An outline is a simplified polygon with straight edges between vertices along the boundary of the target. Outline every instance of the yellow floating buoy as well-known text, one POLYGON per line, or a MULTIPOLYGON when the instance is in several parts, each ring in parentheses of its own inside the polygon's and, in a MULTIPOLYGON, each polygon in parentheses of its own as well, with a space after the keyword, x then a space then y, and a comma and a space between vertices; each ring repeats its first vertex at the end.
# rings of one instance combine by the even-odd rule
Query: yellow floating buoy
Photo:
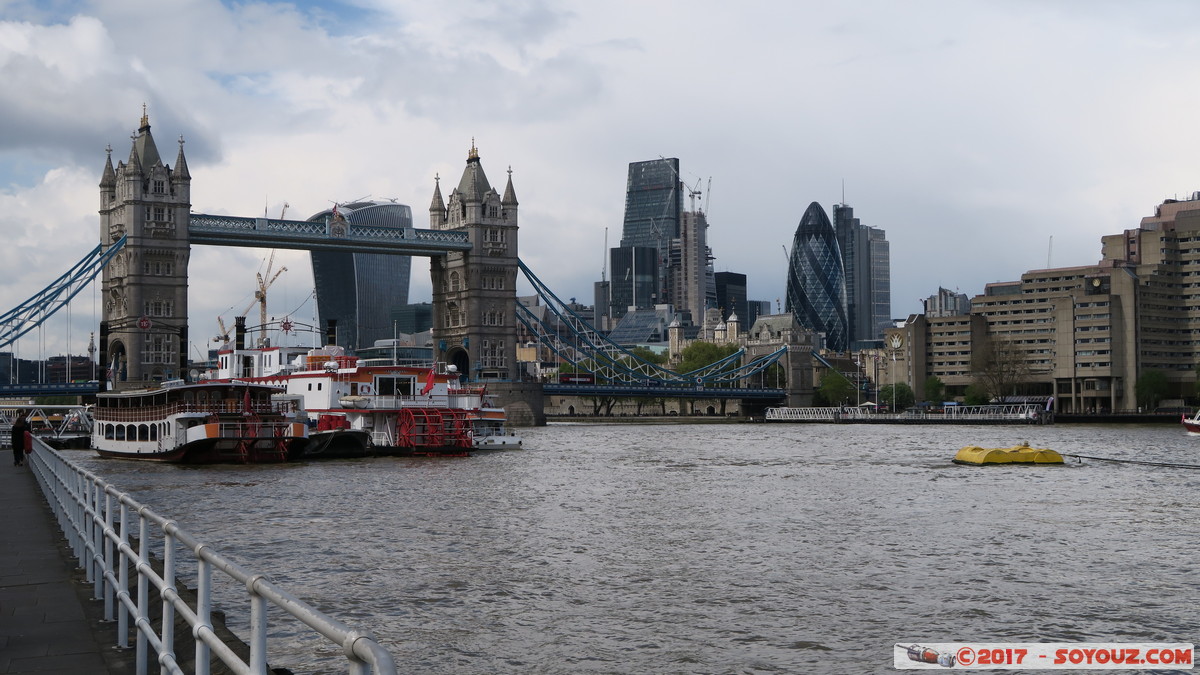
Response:
POLYGON ((952 461, 961 464, 981 465, 996 464, 1063 464, 1064 460, 1060 454, 1052 450, 1032 448, 1026 442, 1011 448, 983 448, 976 446, 966 446, 959 450, 952 461))

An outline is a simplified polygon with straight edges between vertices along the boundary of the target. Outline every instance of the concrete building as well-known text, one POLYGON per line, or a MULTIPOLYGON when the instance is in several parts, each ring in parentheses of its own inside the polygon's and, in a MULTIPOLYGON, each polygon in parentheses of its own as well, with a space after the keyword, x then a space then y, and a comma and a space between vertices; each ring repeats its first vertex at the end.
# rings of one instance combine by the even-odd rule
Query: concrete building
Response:
POLYGON ((978 379, 980 359, 988 356, 1009 358, 1020 384, 1000 395, 1020 394, 1054 398, 1056 410, 1067 412, 1133 411, 1138 408, 1135 387, 1139 377, 1151 369, 1165 373, 1170 385, 1169 398, 1190 398, 1194 392, 1200 344, 1193 336, 1200 332, 1200 192, 1187 200, 1166 200, 1136 228, 1102 238, 1103 258, 1096 265, 1028 271, 1018 281, 988 284, 983 293, 972 298, 969 314, 937 316, 915 315, 886 333, 885 346, 897 359, 886 361, 887 375, 909 384, 921 399, 924 379, 936 374, 951 388, 963 388, 978 379), (976 363, 963 372, 966 353, 976 363))
POLYGON ((716 290, 711 251, 707 243, 708 222, 704 211, 694 210, 681 213, 680 235, 671 242, 667 265, 668 287, 667 302, 673 305, 677 311, 687 311, 694 320, 703 315, 707 308, 716 306, 716 290))

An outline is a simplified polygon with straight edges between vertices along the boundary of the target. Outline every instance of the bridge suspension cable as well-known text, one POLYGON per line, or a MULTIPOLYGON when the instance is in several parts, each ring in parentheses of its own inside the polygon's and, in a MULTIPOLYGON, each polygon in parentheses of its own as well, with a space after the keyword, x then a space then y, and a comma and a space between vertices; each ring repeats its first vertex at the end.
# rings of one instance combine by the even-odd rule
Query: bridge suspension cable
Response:
POLYGON ((559 356, 576 368, 594 373, 598 377, 614 382, 654 382, 679 385, 729 385, 757 375, 776 363, 788 350, 784 347, 745 364, 740 364, 746 353, 743 348, 716 362, 686 373, 680 373, 642 359, 632 351, 601 334, 551 291, 521 260, 517 265, 556 321, 551 321, 521 304, 517 303, 517 318, 522 325, 559 356), (560 328, 566 327, 565 335, 560 328))
POLYGON ((105 250, 101 243, 65 273, 39 292, 15 308, 0 316, 0 349, 7 347, 30 331, 39 326, 63 307, 91 282, 125 244, 127 238, 123 236, 105 250))

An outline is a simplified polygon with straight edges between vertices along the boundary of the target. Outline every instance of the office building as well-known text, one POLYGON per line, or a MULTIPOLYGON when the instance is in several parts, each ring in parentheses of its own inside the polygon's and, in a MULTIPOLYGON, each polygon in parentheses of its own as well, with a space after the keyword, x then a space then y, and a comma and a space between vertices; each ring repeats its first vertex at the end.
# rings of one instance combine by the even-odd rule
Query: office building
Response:
MULTIPOLYGON (((311 256, 320 326, 328 326, 330 321, 336 321, 336 342, 349 350, 371 346, 378 340, 391 338, 394 330, 390 313, 407 305, 411 268, 411 257, 400 255, 327 251, 311 251, 311 256)), ((391 229, 410 229, 414 226, 410 206, 387 201, 366 201, 346 204, 313 215, 309 221, 324 221, 337 215, 354 225, 366 225, 391 229)))
POLYGON ((1004 356, 1013 375, 1009 387, 995 396, 1024 395, 1053 400, 1053 408, 1059 412, 1096 413, 1138 410, 1136 381, 1151 369, 1165 374, 1169 387, 1167 398, 1189 399, 1194 396, 1197 377, 1195 365, 1200 359, 1200 341, 1192 339, 1200 327, 1200 283, 1193 281, 1200 273, 1192 269, 1200 258, 1200 192, 1185 200, 1165 200, 1135 228, 1101 238, 1103 258, 1094 265, 1028 271, 1017 281, 987 284, 983 293, 972 298, 968 315, 912 316, 903 325, 889 330, 884 343, 897 360, 884 362, 894 379, 910 384, 920 400, 925 377, 938 374, 951 392, 961 395, 967 386, 980 380, 978 362, 992 352, 1004 356))
POLYGON ((924 315, 928 317, 944 317, 968 314, 970 310, 970 301, 966 294, 955 292, 939 287, 937 294, 931 296, 923 301, 924 315))
POLYGON ((391 311, 391 319, 395 328, 396 332, 404 334, 415 334, 431 330, 433 323, 433 309, 432 304, 427 302, 403 305, 391 311))
POLYGON ((883 230, 863 225, 854 215, 852 207, 843 203, 833 206, 833 225, 841 252, 845 274, 848 332, 852 350, 878 347, 884 331, 891 323, 890 286, 890 247, 883 230))
MULTIPOLYGON (((714 277, 716 292, 716 305, 721 311, 723 320, 728 320, 731 314, 735 314, 747 326, 754 324, 748 307, 746 286, 747 280, 746 275, 733 272, 716 272, 714 277)), ((769 305, 768 309, 765 313, 769 313, 769 305)))
POLYGON ((813 201, 806 210, 797 228, 790 253, 786 292, 786 311, 793 314, 800 325, 823 336, 824 348, 836 351, 845 351, 849 345, 845 275, 842 255, 834 229, 821 205, 813 201))
POLYGON ((679 239, 682 202, 677 159, 672 158, 630 163, 628 168, 625 212, 620 246, 610 250, 609 300, 596 306, 605 308, 605 324, 614 325, 631 307, 646 308, 668 301, 669 287, 667 263, 672 241, 679 239))

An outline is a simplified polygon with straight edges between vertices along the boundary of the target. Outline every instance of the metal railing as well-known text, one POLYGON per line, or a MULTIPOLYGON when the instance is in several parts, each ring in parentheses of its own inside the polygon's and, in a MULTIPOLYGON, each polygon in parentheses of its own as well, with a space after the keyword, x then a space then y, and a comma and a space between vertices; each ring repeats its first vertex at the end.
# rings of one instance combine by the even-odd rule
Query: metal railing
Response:
POLYGON ((1044 413, 1043 406, 1034 404, 1003 404, 999 405, 965 406, 951 406, 937 412, 928 412, 916 408, 893 414, 869 411, 859 406, 790 408, 767 408, 764 418, 769 421, 833 421, 856 420, 883 422, 887 421, 966 422, 1038 422, 1044 413))
POLYGON ((831 421, 845 419, 856 419, 866 417, 869 413, 860 408, 854 407, 808 407, 804 408, 767 408, 764 419, 774 421, 785 421, 789 420, 802 421, 817 421, 826 420, 831 421))
POLYGON ((177 617, 186 620, 195 639, 195 675, 209 675, 213 656, 237 675, 268 675, 268 608, 278 609, 342 648, 351 675, 395 675, 396 667, 390 654, 369 635, 326 615, 269 581, 265 576, 248 571, 179 527, 176 522, 159 515, 103 480, 71 462, 39 440, 30 458, 38 481, 89 583, 93 583, 94 597, 104 602, 105 620, 116 621, 116 645, 129 648, 130 621, 136 630, 136 666, 138 675, 146 675, 151 662, 157 663, 163 673, 184 674, 176 660, 174 626, 177 617), (213 631, 212 572, 221 572, 246 590, 250 606, 249 658, 245 661, 213 631), (193 555, 196 569, 195 601, 191 605, 176 589, 176 576, 180 566, 176 556, 180 549, 193 555), (150 612, 150 587, 152 583, 161 599, 161 624, 156 627, 150 612), (162 575, 152 567, 150 552, 160 537, 162 575), (131 589, 131 567, 137 587, 131 589))

